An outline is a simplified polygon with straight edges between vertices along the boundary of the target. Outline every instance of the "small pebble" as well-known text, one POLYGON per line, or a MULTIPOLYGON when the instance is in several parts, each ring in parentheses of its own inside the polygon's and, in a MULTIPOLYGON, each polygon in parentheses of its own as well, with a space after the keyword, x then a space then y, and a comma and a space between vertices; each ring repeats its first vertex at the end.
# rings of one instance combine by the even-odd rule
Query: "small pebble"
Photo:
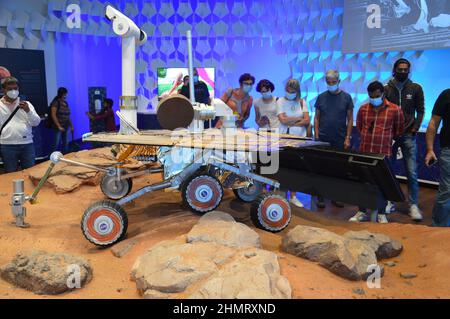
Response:
POLYGON ((119 293, 121 293, 123 290, 123 288, 118 288, 115 290, 119 293))
POLYGON ((365 295, 365 293, 364 289, 363 289, 359 287, 355 288, 353 288, 353 292, 359 295, 365 295))
POLYGON ((251 252, 249 253, 245 253, 245 257, 248 258, 255 257, 257 254, 255 252, 251 252))
POLYGON ((427 265, 425 262, 424 264, 421 264, 417 267, 421 268, 423 268, 427 267, 427 265))
POLYGON ((387 262, 383 264, 389 267, 392 267, 396 266, 396 263, 392 261, 387 261, 389 262, 387 262))
POLYGON ((417 274, 413 273, 402 272, 401 274, 400 272, 400 276, 405 279, 409 279, 416 278, 417 276, 417 274))

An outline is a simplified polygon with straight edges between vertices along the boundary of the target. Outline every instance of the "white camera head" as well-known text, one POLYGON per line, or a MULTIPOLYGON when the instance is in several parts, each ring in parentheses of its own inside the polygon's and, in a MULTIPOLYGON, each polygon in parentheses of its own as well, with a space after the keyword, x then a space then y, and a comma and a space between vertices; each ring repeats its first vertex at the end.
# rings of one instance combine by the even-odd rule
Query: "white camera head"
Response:
POLYGON ((113 23, 113 31, 118 35, 124 37, 134 37, 136 40, 136 44, 140 45, 146 42, 147 36, 145 32, 137 27, 137 25, 129 18, 111 5, 107 5, 105 8, 105 17, 113 23))

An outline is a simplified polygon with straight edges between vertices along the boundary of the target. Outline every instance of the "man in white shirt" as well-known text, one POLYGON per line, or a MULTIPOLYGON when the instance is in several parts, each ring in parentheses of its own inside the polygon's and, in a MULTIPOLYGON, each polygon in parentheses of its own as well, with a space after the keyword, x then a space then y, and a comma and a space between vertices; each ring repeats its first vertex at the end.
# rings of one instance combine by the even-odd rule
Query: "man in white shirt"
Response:
POLYGON ((20 101, 18 81, 15 77, 7 77, 2 80, 2 90, 4 95, 0 100, 0 128, 3 127, 0 138, 0 151, 2 156, 6 173, 17 171, 20 163, 20 168, 25 169, 31 167, 35 164, 35 152, 33 142, 32 127, 39 125, 41 119, 30 102, 26 101, 20 101), (7 120, 16 108, 20 108, 7 124, 7 120))

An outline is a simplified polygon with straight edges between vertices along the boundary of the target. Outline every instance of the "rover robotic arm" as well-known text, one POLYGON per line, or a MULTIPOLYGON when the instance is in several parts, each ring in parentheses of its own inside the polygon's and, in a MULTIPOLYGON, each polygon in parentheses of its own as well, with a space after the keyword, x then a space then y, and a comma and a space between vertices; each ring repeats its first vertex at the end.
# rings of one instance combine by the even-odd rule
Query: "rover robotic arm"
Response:
MULTIPOLYGON (((111 21, 114 33, 122 37, 122 95, 120 98, 120 108, 123 115, 133 126, 137 127, 137 99, 135 95, 135 62, 136 46, 145 43, 147 39, 146 33, 142 30, 130 19, 122 13, 110 5, 107 4, 105 14, 106 18, 111 21)), ((132 134, 135 132, 121 122, 120 131, 121 134, 132 134)))

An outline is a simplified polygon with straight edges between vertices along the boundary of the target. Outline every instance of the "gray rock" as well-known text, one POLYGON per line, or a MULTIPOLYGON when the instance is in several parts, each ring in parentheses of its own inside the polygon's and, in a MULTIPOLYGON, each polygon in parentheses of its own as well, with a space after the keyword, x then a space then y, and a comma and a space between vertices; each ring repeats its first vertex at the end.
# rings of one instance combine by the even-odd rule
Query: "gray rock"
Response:
POLYGON ((209 215, 197 224, 190 233, 175 240, 162 242, 149 250, 137 259, 131 272, 131 278, 136 284, 137 289, 144 298, 152 299, 171 298, 216 298, 220 299, 237 298, 262 298, 266 299, 283 298, 291 298, 292 293, 290 285, 287 279, 281 275, 277 254, 254 247, 260 245, 259 236, 247 231, 247 226, 236 223, 232 217, 223 213, 209 215), (207 229, 207 225, 213 227, 217 233, 207 229))
POLYGON ((322 266, 339 276, 352 280, 359 280, 366 279, 371 273, 369 266, 378 264, 375 253, 369 246, 360 241, 348 239, 324 229, 299 225, 290 231, 282 240, 282 250, 291 254, 317 262, 322 266))
POLYGON ((53 254, 42 251, 33 250, 28 252, 17 254, 10 263, 0 268, 0 274, 1 278, 14 285, 31 291, 37 294, 57 295, 76 288, 80 288, 87 284, 92 279, 93 273, 91 265, 83 258, 63 253, 57 253, 53 254), (73 274, 79 270, 79 282, 73 274), (81 285, 76 287, 78 283, 81 285))
POLYGON ((390 261, 385 263, 383 264, 389 267, 393 267, 396 266, 396 263, 392 261, 390 261))
POLYGON ((112 254, 116 257, 119 258, 123 257, 123 256, 131 250, 138 242, 138 240, 136 239, 129 239, 131 240, 126 240, 118 243, 114 245, 111 249, 112 254))
POLYGON ((359 287, 355 287, 357 288, 353 288, 353 292, 356 294, 361 295, 365 295, 365 293, 364 289, 363 289, 359 287))
POLYGON ((401 271, 400 276, 405 279, 410 279, 418 277, 416 276, 418 275, 414 273, 402 272, 401 271))
POLYGON ((343 236, 349 239, 360 241, 371 247, 375 252, 378 259, 385 259, 395 257, 399 255, 403 249, 402 245, 399 241, 391 239, 391 238, 383 234, 375 233, 371 233, 367 231, 350 231, 346 233, 343 236))
POLYGON ((202 216, 199 221, 187 235, 187 241, 191 243, 199 241, 202 242, 213 242, 222 245, 235 248, 247 248, 252 247, 261 248, 260 236, 253 230, 246 225, 237 222, 228 214, 217 211, 213 211, 202 216))
POLYGON ((255 256, 249 259, 245 256, 249 253, 244 251, 237 254, 230 263, 226 264, 207 280, 200 285, 188 298, 197 299, 281 299, 291 298, 292 291, 289 283, 287 279, 280 275, 280 270, 276 254, 267 251, 251 248, 250 251, 255 256))
POLYGON ((179 293, 184 291, 187 287, 204 279, 210 276, 218 269, 218 265, 224 262, 235 254, 233 249, 218 245, 214 243, 198 243, 194 245, 186 243, 179 243, 177 240, 165 243, 152 249, 138 258, 134 265, 131 273, 131 277, 136 283, 137 288, 142 294, 147 290, 156 290, 163 293, 179 293))

